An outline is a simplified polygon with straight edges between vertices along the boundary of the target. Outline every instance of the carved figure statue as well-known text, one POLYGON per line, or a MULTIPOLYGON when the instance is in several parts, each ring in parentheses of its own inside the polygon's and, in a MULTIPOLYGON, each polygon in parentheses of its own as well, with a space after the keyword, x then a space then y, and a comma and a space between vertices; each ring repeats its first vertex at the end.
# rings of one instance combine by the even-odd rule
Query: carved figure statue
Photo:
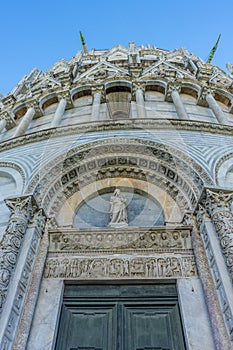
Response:
POLYGON ((110 201, 111 205, 110 212, 110 216, 111 220, 109 224, 110 227, 124 227, 128 226, 128 222, 126 206, 126 198, 120 193, 120 189, 116 189, 110 201))
POLYGON ((226 63, 226 67, 232 76, 233 73, 233 64, 232 64, 229 62, 226 63))

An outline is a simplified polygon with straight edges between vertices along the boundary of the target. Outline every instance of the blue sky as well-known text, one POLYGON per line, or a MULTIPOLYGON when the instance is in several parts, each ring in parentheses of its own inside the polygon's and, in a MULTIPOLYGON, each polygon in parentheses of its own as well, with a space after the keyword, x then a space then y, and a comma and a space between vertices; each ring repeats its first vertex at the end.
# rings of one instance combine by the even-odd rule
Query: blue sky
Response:
POLYGON ((61 0, 21 1, 14 0, 1 2, 0 29, 1 36, 0 75, 0 92, 4 95, 13 89, 19 80, 35 67, 45 71, 61 58, 70 59, 81 47, 79 36, 79 29, 83 32, 88 48, 102 49, 109 48, 117 44, 127 46, 129 41, 134 41, 138 45, 149 43, 158 47, 170 50, 183 47, 205 60, 214 44, 220 32, 222 36, 212 63, 225 70, 226 61, 233 63, 233 0, 212 1, 198 0, 193 1, 177 0, 144 0, 120 0, 116 1, 106 0, 61 0))

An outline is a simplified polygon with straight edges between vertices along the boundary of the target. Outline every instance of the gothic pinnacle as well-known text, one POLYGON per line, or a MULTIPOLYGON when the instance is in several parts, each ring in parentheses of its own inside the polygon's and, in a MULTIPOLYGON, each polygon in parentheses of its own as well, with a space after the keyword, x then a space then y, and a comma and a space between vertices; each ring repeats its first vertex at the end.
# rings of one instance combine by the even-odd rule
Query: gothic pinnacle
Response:
POLYGON ((81 31, 79 32, 80 34, 80 38, 83 48, 84 53, 87 54, 88 52, 88 50, 86 45, 85 40, 83 36, 81 31))

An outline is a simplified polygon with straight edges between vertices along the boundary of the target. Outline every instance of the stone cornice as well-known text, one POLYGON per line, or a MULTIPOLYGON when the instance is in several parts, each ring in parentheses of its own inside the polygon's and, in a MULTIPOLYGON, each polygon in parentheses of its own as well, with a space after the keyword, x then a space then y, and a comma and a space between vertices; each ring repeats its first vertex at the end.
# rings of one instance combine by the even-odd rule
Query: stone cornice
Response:
POLYGON ((213 123, 193 121, 191 120, 157 119, 130 119, 122 120, 124 119, 116 121, 104 121, 85 123, 73 125, 57 127, 43 130, 4 141, 1 144, 1 151, 9 150, 10 149, 35 142, 39 142, 51 138, 62 137, 72 135, 77 135, 89 132, 109 131, 120 130, 170 130, 174 130, 198 132, 203 132, 221 135, 233 136, 233 126, 213 123))

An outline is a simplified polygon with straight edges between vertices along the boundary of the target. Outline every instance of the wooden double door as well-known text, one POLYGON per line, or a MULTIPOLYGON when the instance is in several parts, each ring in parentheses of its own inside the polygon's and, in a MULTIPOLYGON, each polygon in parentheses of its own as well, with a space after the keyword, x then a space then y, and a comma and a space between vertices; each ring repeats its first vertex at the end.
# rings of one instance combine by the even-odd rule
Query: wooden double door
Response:
POLYGON ((181 324, 180 319, 175 285, 171 284, 163 285, 89 285, 85 286, 77 285, 67 285, 65 290, 61 315, 55 350, 181 350, 185 349, 181 324))

